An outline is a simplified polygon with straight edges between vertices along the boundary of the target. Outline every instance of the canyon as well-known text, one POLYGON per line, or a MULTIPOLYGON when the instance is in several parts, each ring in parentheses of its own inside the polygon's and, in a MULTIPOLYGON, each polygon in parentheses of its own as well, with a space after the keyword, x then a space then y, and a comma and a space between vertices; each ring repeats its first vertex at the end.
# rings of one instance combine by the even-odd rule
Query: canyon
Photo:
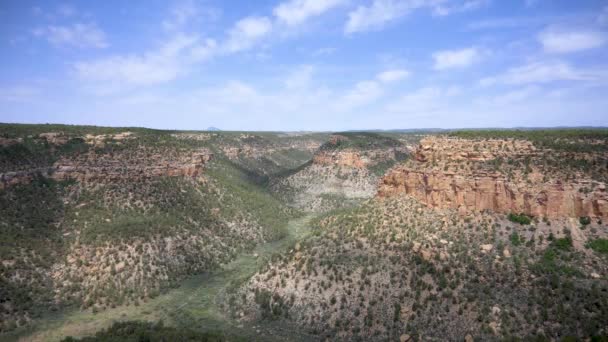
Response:
POLYGON ((510 336, 556 338, 605 334, 601 319, 608 314, 608 269, 604 249, 608 240, 606 178, 608 163, 604 131, 458 131, 449 133, 343 132, 332 133, 210 132, 56 126, 0 125, 0 238, 0 338, 11 340, 60 340, 68 336, 84 337, 123 321, 144 320, 135 326, 162 321, 173 329, 191 328, 204 334, 219 326, 225 339, 282 340, 495 340, 510 336))

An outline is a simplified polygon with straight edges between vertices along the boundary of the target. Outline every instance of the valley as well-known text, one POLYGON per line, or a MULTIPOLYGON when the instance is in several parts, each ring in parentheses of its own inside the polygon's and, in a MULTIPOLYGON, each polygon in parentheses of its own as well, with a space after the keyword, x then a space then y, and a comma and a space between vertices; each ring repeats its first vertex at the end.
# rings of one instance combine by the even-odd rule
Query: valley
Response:
POLYGON ((55 341, 111 336, 123 321, 127 331, 134 331, 133 322, 161 322, 158 334, 175 334, 184 331, 200 340, 315 341, 319 340, 472 341, 525 339, 543 341, 593 338, 601 341, 608 333, 608 192, 608 134, 605 129, 489 130, 430 132, 266 132, 172 131, 84 126, 0 124, 0 340, 55 341))

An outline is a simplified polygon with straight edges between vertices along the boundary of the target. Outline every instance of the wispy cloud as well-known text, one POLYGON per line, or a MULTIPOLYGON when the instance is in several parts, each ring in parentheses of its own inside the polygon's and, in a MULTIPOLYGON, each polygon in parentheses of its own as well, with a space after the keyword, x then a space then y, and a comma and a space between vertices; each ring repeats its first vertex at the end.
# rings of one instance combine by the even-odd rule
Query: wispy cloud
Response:
POLYGON ((468 0, 464 1, 435 1, 433 8, 433 15, 444 16, 478 9, 487 5, 490 3, 490 0, 468 0))
POLYGON ((346 0, 290 0, 279 4, 279 5, 274 8, 273 13, 279 22, 283 23, 290 26, 300 25, 310 18, 316 16, 320 15, 346 2, 346 0))
POLYGON ((221 13, 219 9, 211 7, 203 7, 197 4, 192 0, 186 0, 175 3, 169 10, 169 13, 166 19, 163 20, 161 24, 166 31, 179 31, 185 29, 190 23, 197 23, 201 21, 214 22, 220 17, 221 13))
POLYGON ((180 73, 184 72, 185 64, 181 57, 182 53, 195 45, 197 41, 196 37, 182 35, 176 37, 172 40, 166 43, 157 51, 152 51, 139 55, 113 56, 108 57, 86 62, 79 62, 75 64, 75 70, 81 79, 98 83, 102 83, 100 87, 104 90, 114 88, 119 88, 126 85, 148 85, 161 83, 175 79, 180 73))
POLYGON ((248 49, 252 47, 257 42, 272 31, 272 22, 266 17, 260 17, 252 16, 239 20, 229 32, 229 36, 224 48, 229 52, 236 52, 248 49))
POLYGON ((560 81, 592 81, 601 76, 596 72, 579 70, 567 63, 562 61, 543 61, 529 64, 522 66, 512 68, 503 74, 496 76, 483 79, 480 82, 481 85, 486 86, 497 84, 519 85, 526 84, 539 84, 560 81))
POLYGON ((402 69, 391 69, 382 72, 377 75, 377 79, 382 82, 386 83, 399 81, 405 79, 410 76, 410 72, 406 70, 402 69))
POLYGON ((421 0, 373 0, 370 5, 360 5, 349 13, 349 18, 344 29, 345 33, 349 34, 379 29, 390 23, 406 16, 415 10, 427 8, 435 15, 442 16, 473 10, 481 7, 487 4, 489 0, 431 0, 427 1, 421 0))
POLYGON ((442 70, 468 67, 482 59, 483 55, 481 51, 473 46, 468 48, 453 50, 446 50, 435 52, 432 56, 434 60, 434 70, 442 70))
POLYGON ((349 13, 349 18, 344 29, 347 34, 378 29, 390 22, 398 19, 406 15, 414 9, 424 6, 423 2, 418 2, 391 0, 375 0, 368 6, 359 6, 354 10, 349 13))
POLYGON ((56 46, 72 46, 82 48, 105 48, 109 46, 105 32, 100 29, 95 23, 75 23, 75 24, 64 26, 51 25, 35 29, 32 33, 37 37, 45 38, 50 43, 56 46))
POLYGON ((606 38, 604 34, 594 31, 568 31, 553 28, 543 31, 538 35, 538 39, 542 45, 545 52, 552 53, 569 53, 581 51, 600 47, 605 44, 606 38))

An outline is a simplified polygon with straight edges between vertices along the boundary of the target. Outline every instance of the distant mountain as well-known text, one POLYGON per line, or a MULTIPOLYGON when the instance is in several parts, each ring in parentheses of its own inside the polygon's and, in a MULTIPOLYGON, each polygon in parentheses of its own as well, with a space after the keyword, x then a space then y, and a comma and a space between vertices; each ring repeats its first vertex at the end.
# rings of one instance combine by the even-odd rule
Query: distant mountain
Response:
POLYGON ((207 131, 221 131, 221 129, 211 126, 207 128, 207 131))

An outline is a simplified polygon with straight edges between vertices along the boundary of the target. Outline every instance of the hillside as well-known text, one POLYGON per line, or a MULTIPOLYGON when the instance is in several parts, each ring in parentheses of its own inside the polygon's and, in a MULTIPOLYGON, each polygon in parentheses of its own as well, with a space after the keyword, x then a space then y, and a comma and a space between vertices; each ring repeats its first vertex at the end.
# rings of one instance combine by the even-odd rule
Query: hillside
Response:
MULTIPOLYGON (((287 219, 298 214, 281 204, 256 182, 259 174, 297 165, 307 153, 307 137, 295 138, 269 134, 247 137, 257 141, 259 150, 265 142, 275 155, 280 155, 267 169, 246 169, 247 163, 257 157, 248 155, 236 159, 222 150, 242 143, 241 136, 203 133, 182 133, 136 129, 108 129, 95 127, 2 125, 0 207, 1 241, 1 329, 5 331, 26 326, 48 311, 68 307, 97 310, 145 301, 174 286, 186 276, 213 269, 260 243, 278 239, 283 235, 287 219)), ((269 164, 262 160, 259 165, 269 164)))
POLYGON ((371 197, 375 194, 378 181, 385 171, 396 163, 406 159, 408 155, 408 150, 404 142, 394 138, 374 133, 350 132, 335 134, 330 137, 329 141, 320 146, 309 163, 305 164, 298 168, 279 175, 271 180, 270 189, 287 203, 292 203, 296 208, 307 211, 318 212, 355 205, 363 200, 371 197))
POLYGON ((411 158, 388 171, 380 184, 377 196, 357 207, 328 213, 316 220, 314 236, 295 245, 293 249, 277 258, 249 280, 234 296, 233 314, 245 321, 272 320, 294 322, 310 333, 332 340, 497 340, 513 338, 545 340, 588 337, 607 334, 605 320, 608 315, 608 269, 606 261, 605 189, 600 170, 606 168, 605 141, 582 134, 562 135, 563 143, 550 145, 521 135, 514 137, 488 137, 479 132, 482 137, 431 137, 423 139, 411 158), (546 202, 530 196, 547 191, 546 202), (499 185, 485 184, 488 173, 499 185), (505 167, 496 167, 497 160, 503 160, 505 167), (570 161, 559 164, 566 156, 570 161))

